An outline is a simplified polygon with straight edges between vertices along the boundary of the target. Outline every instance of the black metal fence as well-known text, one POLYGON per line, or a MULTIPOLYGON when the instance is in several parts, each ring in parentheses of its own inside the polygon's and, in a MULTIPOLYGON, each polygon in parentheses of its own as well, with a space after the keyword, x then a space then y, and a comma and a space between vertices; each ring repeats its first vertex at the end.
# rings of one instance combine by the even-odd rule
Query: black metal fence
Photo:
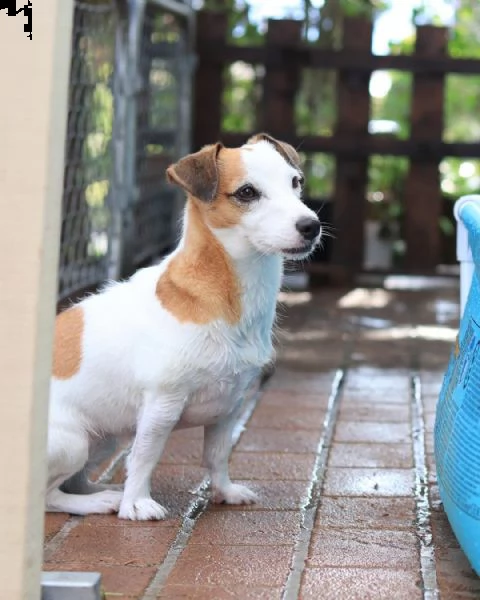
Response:
POLYGON ((59 276, 59 301, 65 300, 95 287, 106 280, 126 275, 164 253, 175 241, 181 199, 165 182, 165 167, 190 149, 191 84, 193 57, 191 48, 194 13, 188 1, 172 0, 92 0, 82 1, 76 0, 73 29, 65 167, 59 276))

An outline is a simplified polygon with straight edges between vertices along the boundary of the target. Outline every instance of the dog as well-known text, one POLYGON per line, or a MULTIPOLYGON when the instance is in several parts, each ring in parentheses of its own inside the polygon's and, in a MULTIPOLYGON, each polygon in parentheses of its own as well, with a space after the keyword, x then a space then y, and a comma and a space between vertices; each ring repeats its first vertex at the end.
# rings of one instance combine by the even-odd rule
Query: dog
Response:
POLYGON ((230 480, 228 466, 233 434, 245 392, 273 357, 272 332, 285 259, 303 260, 314 250, 322 235, 320 219, 302 201, 303 176, 298 155, 293 147, 266 134, 257 134, 239 148, 228 148, 219 143, 209 145, 167 167, 167 180, 186 191, 183 231, 179 244, 160 264, 139 270, 127 281, 108 284, 100 293, 89 296, 56 316, 49 416, 46 510, 80 514, 117 512, 120 519, 153 520, 165 518, 166 510, 151 497, 150 479, 170 433, 176 428, 204 426, 204 466, 208 467, 213 503, 246 504, 256 501, 253 491, 230 480), (126 461, 126 481, 123 489, 90 482, 86 473, 93 442, 102 437, 117 436, 126 431, 135 431, 134 441, 126 461))

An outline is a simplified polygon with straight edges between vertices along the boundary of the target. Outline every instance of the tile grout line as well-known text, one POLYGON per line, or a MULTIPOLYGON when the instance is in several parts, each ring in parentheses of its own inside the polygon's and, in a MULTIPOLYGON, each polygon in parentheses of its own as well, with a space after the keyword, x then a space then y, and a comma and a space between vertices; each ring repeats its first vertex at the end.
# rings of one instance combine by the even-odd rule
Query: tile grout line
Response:
MULTIPOLYGON (((68 519, 61 528, 48 542, 45 546, 43 557, 43 562, 47 562, 53 554, 57 551, 68 536, 79 524, 83 522, 84 516, 70 515, 68 519)), ((109 464, 98 477, 96 481, 100 483, 108 482, 111 479, 119 465, 121 460, 127 455, 130 448, 130 443, 128 446, 115 454, 109 464)))
POLYGON ((55 552, 60 548, 62 544, 67 538, 73 529, 74 529, 83 521, 83 517, 71 515, 61 528, 49 541, 46 545, 43 554, 43 563, 48 562, 55 552))
POLYGON ((331 388, 326 415, 324 420, 322 433, 317 447, 316 456, 306 500, 301 508, 301 520, 299 536, 295 545, 291 565, 291 569, 282 596, 283 600, 296 600, 299 596, 301 581, 306 562, 315 519, 320 502, 320 497, 332 438, 338 411, 338 401, 346 376, 346 369, 338 369, 336 373, 331 388))
MULTIPOLYGON (((155 600, 163 587, 188 543, 196 524, 209 505, 209 497, 204 493, 208 490, 209 484, 209 480, 207 475, 195 492, 196 496, 187 509, 184 516, 178 532, 174 540, 170 546, 164 559, 158 568, 156 573, 145 590, 141 600, 155 600)), ((233 435, 233 449, 238 442, 256 406, 263 391, 261 385, 256 392, 248 402, 240 420, 235 429, 233 435)))
POLYGON ((411 396, 412 416, 411 420, 415 478, 416 526, 416 534, 420 543, 420 564, 423 587, 423 600, 438 600, 439 594, 437 583, 434 546, 430 519, 431 513, 429 499, 428 476, 425 454, 425 429, 420 376, 415 372, 411 377, 411 396))

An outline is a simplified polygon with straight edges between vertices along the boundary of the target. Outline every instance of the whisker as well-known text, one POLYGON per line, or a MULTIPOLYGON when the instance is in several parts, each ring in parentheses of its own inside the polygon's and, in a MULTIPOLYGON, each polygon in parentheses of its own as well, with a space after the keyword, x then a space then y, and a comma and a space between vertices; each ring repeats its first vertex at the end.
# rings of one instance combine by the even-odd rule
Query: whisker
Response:
POLYGON ((322 230, 322 238, 326 238, 335 239, 337 238, 337 236, 330 232, 323 232, 322 230))

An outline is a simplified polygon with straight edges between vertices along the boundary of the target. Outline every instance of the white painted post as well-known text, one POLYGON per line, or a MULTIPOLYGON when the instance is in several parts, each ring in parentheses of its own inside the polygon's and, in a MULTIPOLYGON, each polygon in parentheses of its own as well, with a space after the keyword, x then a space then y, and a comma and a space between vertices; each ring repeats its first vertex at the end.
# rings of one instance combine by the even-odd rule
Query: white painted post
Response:
POLYGON ((32 0, 32 41, 25 34, 23 14, 8 16, 6 10, 0 10, 0 362, 0 597, 10 600, 36 600, 40 598, 40 580, 43 534, 47 406, 53 325, 55 312, 57 269, 67 110, 67 100, 73 9, 73 0, 32 0))

